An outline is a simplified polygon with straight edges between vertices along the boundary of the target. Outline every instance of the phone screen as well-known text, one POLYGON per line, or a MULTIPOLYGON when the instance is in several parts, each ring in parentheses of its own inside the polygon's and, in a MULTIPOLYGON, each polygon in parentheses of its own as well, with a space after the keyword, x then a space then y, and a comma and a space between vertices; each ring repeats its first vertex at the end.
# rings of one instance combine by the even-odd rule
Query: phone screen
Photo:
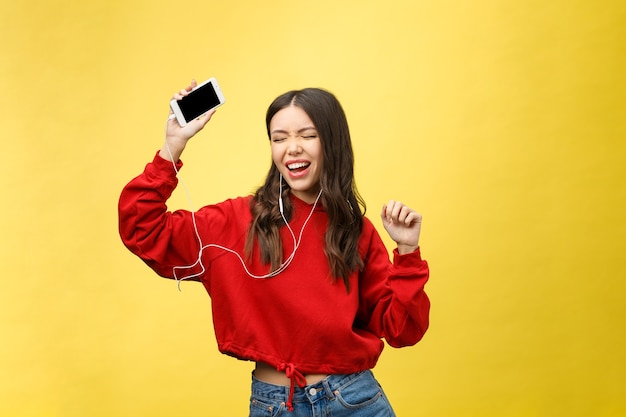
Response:
POLYGON ((188 95, 178 102, 179 107, 186 120, 190 121, 200 116, 209 110, 219 105, 220 101, 214 89, 213 84, 209 82, 193 91, 188 95))

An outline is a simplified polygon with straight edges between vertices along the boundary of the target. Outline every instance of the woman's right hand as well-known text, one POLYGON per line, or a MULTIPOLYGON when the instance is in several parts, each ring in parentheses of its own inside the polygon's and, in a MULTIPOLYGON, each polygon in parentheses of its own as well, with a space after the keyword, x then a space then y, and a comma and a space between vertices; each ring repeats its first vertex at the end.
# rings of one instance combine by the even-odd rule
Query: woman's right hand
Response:
MULTIPOLYGON (((208 112, 204 115, 187 123, 184 127, 181 127, 170 108, 169 118, 167 122, 166 137, 166 142, 160 152, 162 158, 176 162, 178 161, 188 141, 206 125, 216 110, 214 109, 208 112)), ((188 95, 197 85, 196 81, 192 80, 191 84, 174 95, 171 99, 179 100, 188 95)))

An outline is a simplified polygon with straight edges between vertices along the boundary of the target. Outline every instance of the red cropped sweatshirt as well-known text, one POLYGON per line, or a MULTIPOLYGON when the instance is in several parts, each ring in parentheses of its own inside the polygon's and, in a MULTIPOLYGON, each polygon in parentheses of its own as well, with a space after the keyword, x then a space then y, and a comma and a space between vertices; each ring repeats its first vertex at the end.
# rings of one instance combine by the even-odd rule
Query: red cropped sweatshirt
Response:
MULTIPOLYGON (((323 207, 310 205, 292 195, 293 213, 290 225, 296 237, 301 233, 301 240, 292 262, 282 273, 270 278, 253 278, 247 272, 261 277, 269 272, 269 267, 260 261, 257 248, 246 265, 230 249, 245 259, 244 246, 251 219, 250 205, 252 196, 230 199, 218 204, 202 207, 195 214, 197 232, 205 248, 201 249, 191 212, 182 210, 168 211, 166 203, 177 184, 176 171, 171 163, 157 155, 144 171, 124 188, 119 201, 119 231, 124 244, 160 275, 168 278, 193 276, 203 284, 211 298, 214 328, 219 351, 240 359, 265 362, 286 373, 294 385, 304 386, 306 373, 348 374, 373 368, 383 349, 382 337, 393 347, 411 346, 421 339, 429 324, 429 300, 424 290, 430 270, 418 251, 400 256, 395 249, 392 263, 386 248, 371 222, 365 217, 358 248, 365 267, 350 276, 350 292, 341 279, 333 280, 324 252, 324 237, 328 219, 323 207)), ((281 227, 281 235, 285 259, 293 252, 294 240, 287 227, 281 227)))

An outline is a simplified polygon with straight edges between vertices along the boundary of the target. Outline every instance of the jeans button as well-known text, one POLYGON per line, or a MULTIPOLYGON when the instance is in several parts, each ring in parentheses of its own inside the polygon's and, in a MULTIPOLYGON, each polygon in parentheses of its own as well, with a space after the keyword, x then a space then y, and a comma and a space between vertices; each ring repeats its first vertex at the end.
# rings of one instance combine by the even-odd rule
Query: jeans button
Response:
POLYGON ((311 396, 315 396, 317 394, 317 390, 315 388, 311 388, 309 391, 309 393, 311 396))

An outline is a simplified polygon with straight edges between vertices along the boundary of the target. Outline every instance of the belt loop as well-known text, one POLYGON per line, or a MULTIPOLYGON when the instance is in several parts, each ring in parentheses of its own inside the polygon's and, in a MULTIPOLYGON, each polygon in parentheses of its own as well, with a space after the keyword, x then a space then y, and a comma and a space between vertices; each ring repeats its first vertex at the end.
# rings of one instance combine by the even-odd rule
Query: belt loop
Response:
POLYGON ((330 376, 321 381, 326 393, 326 397, 330 399, 331 400, 335 400, 335 395, 330 385, 329 381, 332 376, 330 376))

